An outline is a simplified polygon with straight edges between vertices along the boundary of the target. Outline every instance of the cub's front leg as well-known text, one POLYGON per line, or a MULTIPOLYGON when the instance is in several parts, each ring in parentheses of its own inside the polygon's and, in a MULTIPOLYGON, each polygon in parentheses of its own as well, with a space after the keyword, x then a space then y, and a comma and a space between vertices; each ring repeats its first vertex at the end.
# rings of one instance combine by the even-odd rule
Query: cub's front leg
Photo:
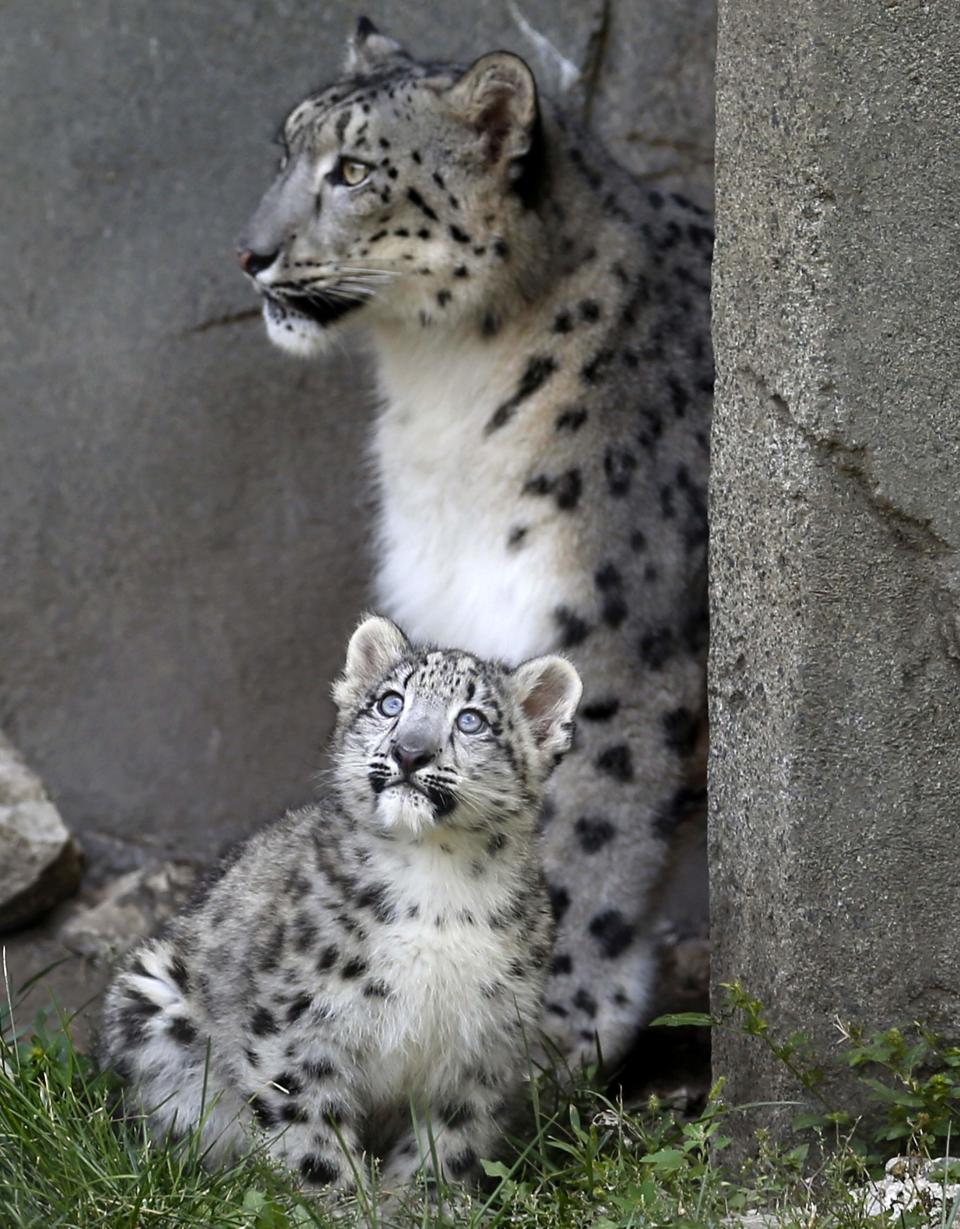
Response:
MULTIPOLYGON (((311 1189, 332 1188, 348 1191, 367 1186, 368 1174, 360 1137, 362 1111, 355 1096, 356 1072, 327 1044, 321 1057, 311 1053, 311 1039, 288 1036, 284 1051, 293 1051, 296 1056, 275 1064, 277 1069, 271 1079, 260 1080, 250 1101, 258 1126, 268 1135, 268 1152, 302 1177, 304 1184, 311 1189)), ((261 1061, 261 1070, 270 1068, 261 1061)))
POLYGON ((384 1160, 381 1184, 389 1191, 407 1184, 419 1173, 429 1177, 437 1177, 437 1168, 445 1181, 474 1184, 482 1177, 481 1160, 492 1158, 502 1149, 507 1108, 515 1099, 514 1090, 508 1086, 515 1081, 499 1077, 487 1070, 473 1068, 462 1072, 459 1080, 452 1082, 448 1094, 434 1097, 425 1115, 413 1118, 384 1160), (505 1087, 514 1095, 504 1097, 505 1087))

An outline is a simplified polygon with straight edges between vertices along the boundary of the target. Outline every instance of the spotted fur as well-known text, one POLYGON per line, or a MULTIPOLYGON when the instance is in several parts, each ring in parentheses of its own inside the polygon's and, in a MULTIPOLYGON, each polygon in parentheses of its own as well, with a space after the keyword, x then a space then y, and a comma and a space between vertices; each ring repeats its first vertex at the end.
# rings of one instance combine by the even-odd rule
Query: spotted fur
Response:
POLYGON ((285 123, 286 162, 250 225, 241 261, 262 294, 271 339, 298 354, 319 353, 348 321, 366 326, 372 339, 383 406, 373 432, 380 498, 377 589, 381 606, 421 637, 510 661, 559 648, 570 654, 585 679, 585 707, 578 748, 556 776, 543 850, 560 928, 545 1021, 569 1058, 622 1058, 649 1003, 655 902, 677 837, 702 810, 705 694, 708 423, 713 381, 708 304, 712 233, 706 212, 680 195, 635 181, 561 109, 540 97, 527 65, 506 52, 484 56, 469 67, 417 62, 390 40, 364 26, 357 34, 344 79, 302 101, 285 123), (357 187, 343 184, 354 159, 368 168, 357 187))
POLYGON ((158 1137, 201 1123, 202 1143, 213 1162, 232 1156, 258 1138, 310 1185, 352 1186, 365 1175, 364 1152, 380 1157, 388 1189, 437 1164, 449 1180, 472 1180, 481 1158, 493 1155, 516 1099, 538 1029, 552 920, 533 839, 546 779, 569 745, 581 684, 570 663, 550 655, 509 670, 464 653, 413 648, 392 622, 372 617, 357 628, 335 696, 340 713, 334 749, 334 788, 319 804, 289 815, 253 838, 194 910, 134 952, 107 993, 101 1056, 125 1077, 158 1137))

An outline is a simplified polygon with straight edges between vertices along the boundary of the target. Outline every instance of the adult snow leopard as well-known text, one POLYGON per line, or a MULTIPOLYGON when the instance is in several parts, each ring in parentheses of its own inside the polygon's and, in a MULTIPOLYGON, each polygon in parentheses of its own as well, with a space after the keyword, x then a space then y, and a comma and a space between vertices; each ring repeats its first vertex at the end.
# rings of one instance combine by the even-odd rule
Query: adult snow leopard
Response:
POLYGON ((586 683, 578 746, 557 775, 545 819, 544 857, 558 928, 544 1023, 567 1058, 622 1058, 648 1006, 654 958, 650 932, 675 830, 703 807, 706 485, 712 377, 708 294, 712 233, 705 212, 681 196, 637 182, 560 108, 540 97, 530 68, 516 55, 495 51, 466 66, 418 61, 362 18, 349 47, 344 78, 301 101, 285 121, 283 163, 241 241, 240 264, 261 294, 268 335, 281 347, 300 356, 321 353, 347 323, 365 326, 372 340, 382 404, 373 433, 379 492, 377 601, 415 636, 512 662, 559 648, 571 656, 586 683))

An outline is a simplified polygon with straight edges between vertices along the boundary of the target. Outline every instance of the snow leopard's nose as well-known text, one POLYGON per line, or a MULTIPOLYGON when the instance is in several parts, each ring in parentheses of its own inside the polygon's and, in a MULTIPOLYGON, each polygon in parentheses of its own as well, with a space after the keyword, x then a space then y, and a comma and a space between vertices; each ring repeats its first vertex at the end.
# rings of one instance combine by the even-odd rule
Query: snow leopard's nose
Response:
POLYGON ((392 745, 391 754, 400 769, 407 778, 420 768, 424 767, 432 761, 436 753, 436 749, 432 742, 412 734, 408 734, 397 739, 392 745))
POLYGON ((238 253, 238 259, 242 270, 253 278, 260 272, 270 267, 275 261, 279 254, 279 250, 268 253, 260 253, 246 247, 238 253))

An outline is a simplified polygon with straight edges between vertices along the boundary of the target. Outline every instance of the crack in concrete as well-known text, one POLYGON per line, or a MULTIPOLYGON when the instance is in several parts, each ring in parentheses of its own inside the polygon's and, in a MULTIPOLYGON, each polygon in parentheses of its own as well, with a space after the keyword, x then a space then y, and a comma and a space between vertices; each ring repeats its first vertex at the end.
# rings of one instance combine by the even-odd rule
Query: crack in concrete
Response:
MULTIPOLYGON (((936 555, 955 554, 957 549, 933 529, 931 518, 919 517, 898 505, 891 496, 883 492, 871 466, 869 449, 861 445, 852 445, 832 435, 822 435, 796 417, 783 394, 772 389, 767 378, 749 366, 738 365, 735 370, 750 381, 774 410, 778 418, 794 429, 820 460, 852 478, 870 506, 885 519, 894 521, 906 539, 917 536, 921 542, 909 541, 915 549, 925 548, 936 555)), ((830 391, 830 386, 824 386, 822 391, 830 391)))
POLYGON ((209 318, 182 331, 180 336, 189 336, 202 333, 214 328, 228 326, 245 322, 252 319, 258 318, 263 314, 260 305, 238 311, 223 314, 219 316, 209 318))
MULTIPOLYGON (((933 529, 931 519, 919 517, 899 506, 891 496, 883 492, 870 463, 870 450, 864 445, 852 445, 831 435, 821 435, 795 417, 785 397, 770 390, 767 380, 748 367, 739 367, 737 371, 749 378, 769 402, 778 418, 797 432, 821 463, 832 466, 852 480, 866 504, 908 550, 933 558, 934 570, 929 579, 931 595, 939 607, 939 628, 943 650, 952 661, 960 664, 960 567, 956 562, 960 554, 955 546, 933 529)), ((830 384, 822 386, 821 392, 833 391, 830 384)))
POLYGON ((583 92, 582 118, 587 125, 591 123, 593 109, 608 51, 612 10, 612 0, 601 0, 599 9, 589 31, 581 69, 581 77, 583 92))

